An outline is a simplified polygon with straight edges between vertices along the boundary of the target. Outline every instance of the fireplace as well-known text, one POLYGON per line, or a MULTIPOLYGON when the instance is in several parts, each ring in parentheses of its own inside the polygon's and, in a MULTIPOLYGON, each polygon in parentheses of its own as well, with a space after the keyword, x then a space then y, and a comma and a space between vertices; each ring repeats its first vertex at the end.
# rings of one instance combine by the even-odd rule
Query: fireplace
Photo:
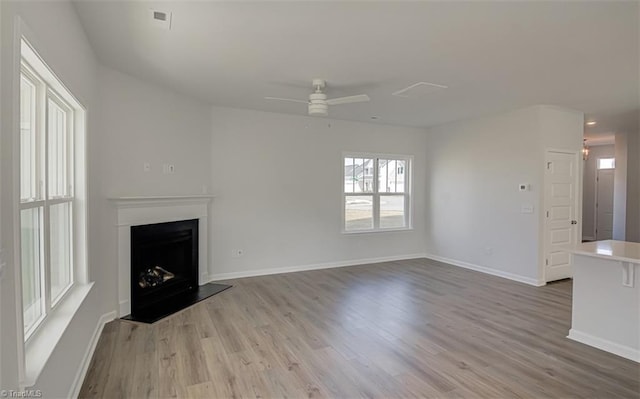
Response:
POLYGON ((150 323, 154 322, 206 299, 230 287, 230 285, 211 283, 213 271, 209 249, 208 230, 210 223, 208 208, 213 197, 208 195, 185 196, 119 197, 110 199, 117 208, 118 246, 118 289, 119 315, 122 319, 150 323))
POLYGON ((154 314, 166 308, 179 297, 183 297, 198 290, 198 219, 135 226, 131 226, 131 314, 133 318, 145 318, 149 313, 154 314))

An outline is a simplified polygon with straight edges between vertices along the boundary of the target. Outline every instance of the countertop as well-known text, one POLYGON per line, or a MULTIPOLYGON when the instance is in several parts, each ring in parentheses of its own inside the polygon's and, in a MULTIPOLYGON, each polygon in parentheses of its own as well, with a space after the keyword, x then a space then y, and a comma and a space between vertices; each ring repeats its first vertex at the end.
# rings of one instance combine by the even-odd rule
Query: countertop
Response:
POLYGON ((602 240, 604 241, 587 242, 579 244, 571 248, 570 251, 575 254, 600 258, 610 260, 628 262, 640 264, 640 243, 612 240, 602 240))

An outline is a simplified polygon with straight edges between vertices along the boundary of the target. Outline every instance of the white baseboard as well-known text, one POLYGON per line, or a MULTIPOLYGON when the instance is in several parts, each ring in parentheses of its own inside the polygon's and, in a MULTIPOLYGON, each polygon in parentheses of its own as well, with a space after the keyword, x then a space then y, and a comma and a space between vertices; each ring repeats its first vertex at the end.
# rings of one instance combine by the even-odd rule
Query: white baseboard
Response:
POLYGON ((222 273, 210 275, 210 281, 217 281, 249 277, 296 272, 344 267, 369 264, 386 262, 413 259, 420 258, 424 258, 425 254, 412 254, 384 257, 359 259, 346 261, 334 262, 297 266, 265 269, 253 270, 238 272, 222 273))
POLYGON ((640 363, 640 350, 613 342, 608 340, 591 335, 574 329, 570 329, 569 334, 567 338, 617 355, 630 360, 640 363))
POLYGON ((544 281, 524 276, 495 269, 477 265, 470 263, 453 259, 447 258, 441 256, 429 254, 425 254, 424 257, 441 262, 468 269, 499 277, 500 277, 538 287, 546 284, 544 281))
POLYGON ((101 334, 106 323, 115 319, 116 317, 116 311, 112 311, 102 315, 99 319, 81 363, 80 367, 77 372, 69 393, 69 398, 77 398, 79 394, 91 361, 93 354, 95 350, 101 334))

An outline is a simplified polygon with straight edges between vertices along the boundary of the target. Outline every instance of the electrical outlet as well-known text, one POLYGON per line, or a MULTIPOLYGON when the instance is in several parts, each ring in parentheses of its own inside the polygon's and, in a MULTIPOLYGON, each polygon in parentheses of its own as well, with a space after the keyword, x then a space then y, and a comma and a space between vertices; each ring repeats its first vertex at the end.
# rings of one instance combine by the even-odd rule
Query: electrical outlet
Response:
POLYGON ((493 248, 491 247, 485 247, 484 251, 486 255, 492 255, 493 253, 493 248))
POLYGON ((143 171, 146 172, 150 172, 151 170, 151 164, 147 162, 143 163, 143 171))

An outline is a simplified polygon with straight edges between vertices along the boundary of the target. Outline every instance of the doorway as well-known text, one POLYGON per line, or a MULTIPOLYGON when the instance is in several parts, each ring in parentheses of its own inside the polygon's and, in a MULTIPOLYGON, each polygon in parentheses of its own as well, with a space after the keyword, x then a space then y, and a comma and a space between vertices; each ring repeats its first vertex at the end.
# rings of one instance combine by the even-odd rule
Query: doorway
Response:
POLYGON ((614 190, 615 158, 598 158, 596 164, 596 181, 595 185, 596 189, 595 216, 595 221, 596 231, 595 229, 596 240, 607 240, 613 238, 613 216, 614 190))
POLYGON ((576 244, 578 239, 577 213, 579 205, 579 179, 578 156, 577 152, 548 150, 545 155, 544 200, 544 261, 544 278, 546 282, 572 277, 571 260, 571 255, 568 251, 568 247, 576 244))

